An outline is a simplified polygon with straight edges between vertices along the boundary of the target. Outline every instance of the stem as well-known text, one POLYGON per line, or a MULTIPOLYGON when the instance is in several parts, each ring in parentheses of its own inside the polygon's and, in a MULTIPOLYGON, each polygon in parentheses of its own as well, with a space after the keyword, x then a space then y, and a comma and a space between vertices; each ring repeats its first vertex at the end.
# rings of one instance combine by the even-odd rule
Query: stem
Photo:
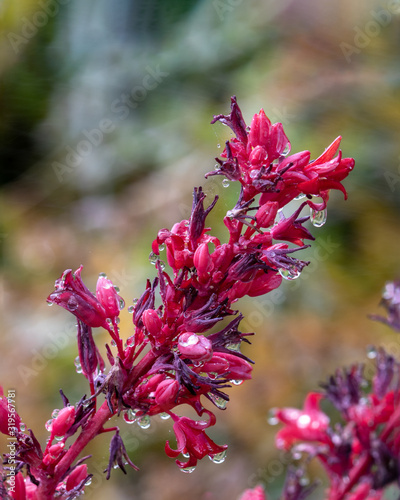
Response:
MULTIPOLYGON (((106 423, 114 414, 110 412, 107 402, 105 401, 83 429, 78 437, 65 454, 55 468, 54 473, 49 478, 43 470, 37 471, 36 477, 40 478, 40 483, 37 492, 36 500, 51 500, 58 485, 65 475, 68 470, 87 444, 99 434, 104 432, 103 427, 106 423)), ((144 356, 142 360, 133 369, 130 373, 124 388, 123 392, 134 385, 140 377, 147 373, 158 357, 157 353, 152 350, 144 356)))
POLYGON ((53 474, 50 478, 42 477, 37 492, 37 500, 51 500, 58 484, 77 457, 86 446, 96 435, 100 433, 102 428, 107 421, 113 416, 109 409, 106 401, 105 401, 83 430, 77 439, 71 446, 57 465, 53 474))

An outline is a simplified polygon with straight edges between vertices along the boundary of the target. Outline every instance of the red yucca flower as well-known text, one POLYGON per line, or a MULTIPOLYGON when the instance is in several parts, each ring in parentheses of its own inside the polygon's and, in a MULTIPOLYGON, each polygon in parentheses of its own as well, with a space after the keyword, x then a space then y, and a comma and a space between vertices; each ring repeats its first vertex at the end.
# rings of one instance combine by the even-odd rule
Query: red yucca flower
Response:
MULTIPOLYGON (((229 399, 226 389, 251 378, 252 361, 241 353, 240 345, 252 333, 243 333, 238 329, 242 316, 232 307, 243 296, 255 297, 275 290, 284 279, 296 279, 308 262, 293 258, 293 253, 307 246, 303 241, 315 239, 304 225, 310 216, 300 216, 306 204, 311 208, 311 218, 315 226, 323 224, 330 189, 338 189, 346 194, 341 182, 354 167, 354 160, 340 156, 339 138, 316 160, 312 162, 308 151, 288 156, 290 144, 280 123, 272 125, 262 110, 254 116, 250 127, 246 126, 235 97, 232 97, 231 114, 215 116, 213 122, 219 121, 231 128, 236 136, 227 142, 216 170, 206 175, 225 175, 226 179, 241 182, 241 192, 237 203, 223 218, 229 232, 229 241, 221 242, 206 225, 206 218, 217 202, 217 197, 205 208, 206 195, 201 187, 194 189, 192 210, 189 218, 177 223, 170 229, 161 229, 153 243, 150 259, 155 265, 157 276, 147 282, 144 292, 128 309, 132 314, 132 329, 123 338, 118 325, 120 313, 125 304, 109 279, 100 274, 95 295, 84 284, 81 277, 82 266, 74 272, 66 270, 47 299, 69 311, 77 318, 78 327, 77 336, 80 372, 88 379, 91 394, 73 405, 61 391, 63 408, 47 425, 50 435, 46 448, 42 449, 33 434, 17 429, 15 458, 18 469, 28 471, 25 483, 19 474, 15 481, 19 499, 33 498, 36 490, 39 499, 50 498, 71 499, 80 493, 89 479, 86 467, 77 458, 90 440, 100 433, 113 431, 107 477, 116 463, 125 473, 124 462, 135 468, 128 456, 117 427, 106 429, 105 425, 112 416, 121 414, 128 423, 136 421, 143 427, 150 425, 150 417, 159 414, 172 419, 177 445, 167 442, 166 451, 184 471, 191 471, 201 457, 208 456, 216 462, 223 461, 226 445, 215 444, 205 432, 216 423, 215 415, 203 405, 210 403, 222 410, 229 399), (106 345, 109 370, 95 343, 91 330, 100 326, 110 334, 110 344, 106 345), (305 201, 290 216, 284 216, 282 208, 293 199, 303 197, 305 201), (189 405, 197 413, 199 421, 177 415, 176 408, 184 404, 189 405), (68 445, 66 440, 75 435, 75 441, 68 445), (106 400, 99 404, 101 394, 106 400), (156 293, 160 299, 156 307, 156 293)), ((0 408, 0 428, 3 432, 6 411, 2 402, 0 408)), ((13 496, 13 485, 9 482, 12 492, 3 494, 4 499, 13 496)))

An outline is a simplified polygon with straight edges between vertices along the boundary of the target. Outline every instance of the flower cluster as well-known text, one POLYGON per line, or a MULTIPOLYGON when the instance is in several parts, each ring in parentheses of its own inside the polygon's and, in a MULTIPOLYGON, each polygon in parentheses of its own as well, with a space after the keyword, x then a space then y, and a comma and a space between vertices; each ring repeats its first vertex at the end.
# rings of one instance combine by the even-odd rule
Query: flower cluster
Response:
POLYGON ((243 296, 255 297, 275 290, 284 279, 295 279, 308 263, 291 255, 306 246, 304 241, 314 239, 304 224, 311 216, 301 216, 302 209, 308 204, 314 226, 323 225, 330 188, 345 191, 341 183, 353 167, 354 161, 337 154, 340 137, 316 160, 310 161, 309 151, 288 156, 290 145, 281 124, 272 125, 262 110, 254 116, 250 127, 246 126, 236 99, 232 97, 231 114, 215 116, 213 122, 219 121, 231 128, 235 135, 226 145, 216 170, 206 175, 223 174, 228 180, 241 182, 241 191, 237 204, 226 215, 224 222, 229 231, 229 240, 223 244, 206 226, 206 218, 217 202, 217 197, 205 208, 205 195, 201 187, 194 189, 191 216, 170 228, 160 230, 152 245, 150 260, 155 264, 157 277, 148 281, 143 294, 127 309, 132 313, 133 329, 123 338, 119 329, 119 316, 125 304, 111 281, 100 274, 94 295, 81 279, 82 266, 74 272, 67 269, 56 282, 55 289, 48 297, 49 303, 59 305, 77 317, 77 336, 80 370, 89 382, 90 395, 72 406, 62 393, 64 406, 47 425, 50 437, 44 452, 32 433, 18 432, 17 470, 27 469, 25 483, 18 475, 19 493, 17 498, 52 498, 56 492, 59 498, 72 499, 90 479, 85 465, 76 460, 89 441, 101 432, 115 431, 110 448, 109 478, 112 465, 117 464, 125 473, 124 460, 136 468, 128 457, 117 427, 104 428, 111 416, 122 414, 128 424, 136 421, 143 427, 148 426, 150 417, 158 414, 172 419, 177 445, 166 443, 166 452, 186 472, 192 471, 198 460, 206 456, 217 462, 223 461, 227 447, 213 442, 206 432, 216 421, 215 414, 203 405, 208 401, 221 410, 229 399, 226 389, 251 378, 252 361, 241 353, 240 346, 250 334, 238 330, 242 315, 231 307, 243 296), (95 343, 92 328, 104 328, 110 334, 110 344, 106 345, 109 370, 95 343), (193 408, 200 419, 194 420, 177 414, 175 408, 184 404, 193 408), (291 216, 285 217, 282 210, 294 198, 305 199, 291 216), (80 432, 71 446, 66 446, 67 439, 80 432), (102 393, 106 400, 98 407, 98 399, 102 393), (162 305, 156 306, 157 293, 162 305), (215 326, 224 321, 217 333, 215 326), (167 273, 166 262, 172 271, 167 273))
POLYGON ((355 365, 347 369, 339 370, 322 385, 324 391, 320 393, 312 393, 307 396, 303 409, 287 408, 275 410, 275 419, 285 425, 277 432, 276 447, 287 450, 291 449, 293 456, 297 458, 302 454, 318 459, 325 469, 330 483, 326 498, 330 500, 377 500, 382 498, 384 487, 399 480, 400 426, 400 363, 382 349, 376 350, 370 349, 369 358, 376 358, 376 372, 371 383, 364 375, 363 365, 355 365), (340 415, 334 419, 335 424, 331 424, 331 419, 320 406, 322 400, 329 401, 340 415))

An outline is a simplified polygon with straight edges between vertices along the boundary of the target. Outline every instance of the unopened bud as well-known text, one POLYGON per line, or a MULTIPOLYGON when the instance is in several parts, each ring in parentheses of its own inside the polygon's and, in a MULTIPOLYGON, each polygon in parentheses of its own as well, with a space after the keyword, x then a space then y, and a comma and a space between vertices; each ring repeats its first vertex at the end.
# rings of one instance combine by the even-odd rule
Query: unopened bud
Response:
POLYGON ((176 402, 176 398, 179 390, 179 384, 177 380, 173 379, 166 379, 161 382, 158 386, 155 392, 155 400, 158 405, 162 406, 167 406, 176 402))
POLYGON ((153 309, 146 309, 142 315, 142 321, 148 332, 148 333, 154 337, 157 337, 160 333, 162 326, 162 322, 156 311, 153 309))
POLYGON ((108 318, 113 318, 118 316, 120 311, 120 305, 121 299, 113 285, 113 283, 105 277, 101 276, 98 279, 96 287, 96 296, 98 300, 102 305, 106 312, 108 318))
POLYGON ((196 335, 195 333, 187 332, 180 335, 178 343, 178 348, 181 354, 186 357, 193 361, 207 361, 211 359, 213 352, 212 343, 209 339, 202 335, 196 335))
POLYGON ((69 491, 71 490, 80 484, 87 476, 88 475, 87 470, 87 465, 85 464, 81 464, 76 467, 69 475, 66 484, 66 490, 69 491))
POLYGON ((54 436, 63 436, 70 428, 74 422, 75 418, 75 406, 68 406, 61 409, 58 415, 52 423, 51 431, 54 436))

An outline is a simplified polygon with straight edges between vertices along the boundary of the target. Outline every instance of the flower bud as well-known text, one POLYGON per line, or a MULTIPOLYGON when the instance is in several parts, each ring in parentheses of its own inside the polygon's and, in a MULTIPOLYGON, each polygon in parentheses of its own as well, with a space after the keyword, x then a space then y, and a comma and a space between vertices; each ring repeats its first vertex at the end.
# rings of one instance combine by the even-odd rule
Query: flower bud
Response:
POLYGON ((96 296, 98 300, 104 308, 108 317, 113 318, 118 316, 120 311, 120 306, 121 298, 118 294, 111 281, 105 277, 101 276, 98 279, 96 287, 96 296))
POLYGON ((143 323, 150 335, 156 337, 159 335, 162 328, 162 322, 156 311, 153 309, 146 309, 142 315, 142 319, 143 323))
POLYGON ((269 136, 270 131, 271 123, 265 114, 264 110, 261 109, 259 114, 255 114, 252 120, 250 128, 249 137, 249 141, 251 146, 255 147, 259 145, 263 146, 267 143, 269 136))
POLYGON ((52 423, 51 431, 53 436, 63 436, 70 428, 74 422, 75 418, 75 406, 68 406, 61 409, 57 416, 52 423))
POLYGON ((43 464, 47 466, 56 462, 64 448, 64 443, 61 442, 51 446, 46 454, 43 459, 43 464))
POLYGON ((179 384, 177 380, 173 379, 164 379, 158 386, 155 392, 155 400, 158 405, 162 407, 170 405, 175 404, 179 389, 179 384))
POLYGON ((70 491, 81 483, 87 476, 88 475, 87 470, 87 466, 86 464, 82 464, 75 467, 75 468, 69 475, 66 484, 66 491, 70 491))
POLYGON ((199 279, 202 282, 207 282, 213 269, 213 263, 209 253, 208 245, 205 242, 199 245, 194 254, 193 261, 195 267, 196 267, 199 279))
POLYGON ((212 347, 212 343, 209 339, 202 335, 196 335, 195 333, 187 332, 179 336, 178 344, 178 348, 181 354, 186 357, 193 361, 207 361, 211 359, 213 352, 212 347))

